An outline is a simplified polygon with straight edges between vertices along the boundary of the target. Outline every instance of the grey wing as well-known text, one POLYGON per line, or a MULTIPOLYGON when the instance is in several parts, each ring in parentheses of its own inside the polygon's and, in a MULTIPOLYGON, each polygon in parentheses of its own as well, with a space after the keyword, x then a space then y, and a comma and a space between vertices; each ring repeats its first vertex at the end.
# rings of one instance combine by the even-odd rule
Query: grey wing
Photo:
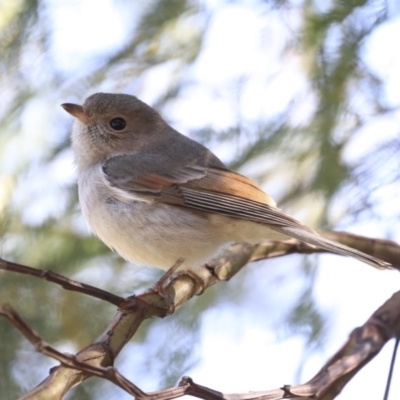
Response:
MULTIPOLYGON (((117 197, 127 201, 142 199, 157 201, 173 205, 178 205, 195 210, 219 214, 236 218, 241 218, 271 225, 298 227, 300 223, 276 208, 274 201, 249 179, 227 169, 207 168, 199 164, 197 160, 188 161, 184 164, 174 164, 157 156, 157 160, 150 156, 145 157, 129 155, 112 157, 104 163, 102 169, 107 182, 117 197)), ((302 226, 303 228, 312 232, 309 228, 302 226)))
POLYGON ((378 268, 389 268, 391 264, 337 242, 335 242, 321 236, 308 227, 286 214, 277 208, 265 203, 257 202, 247 199, 215 192, 196 190, 187 187, 187 184, 182 186, 181 191, 185 200, 184 206, 194 209, 252 221, 268 225, 269 228, 285 235, 324 249, 331 252, 352 257, 378 268))
POLYGON ((207 168, 201 165, 195 160, 188 161, 184 164, 179 165, 170 162, 162 157, 144 157, 132 155, 123 155, 108 159, 102 166, 102 171, 106 180, 110 187, 116 191, 117 197, 121 197, 121 191, 124 193, 122 197, 128 200, 133 199, 143 198, 143 200, 159 200, 163 197, 170 198, 172 203, 183 203, 183 197, 178 190, 177 185, 204 177, 207 173, 207 168))
POLYGON ((103 172, 111 189, 115 191, 115 196, 127 201, 137 200, 148 201, 158 201, 191 209, 229 216, 266 224, 272 229, 289 236, 339 254, 351 256, 376 267, 387 268, 390 264, 336 242, 331 241, 320 236, 315 232, 275 207, 273 200, 260 189, 250 180, 229 170, 221 168, 209 168, 199 164, 196 160, 188 161, 184 164, 166 164, 163 160, 130 156, 117 156, 106 161, 103 167, 103 172), (167 171, 164 165, 169 165, 167 171))

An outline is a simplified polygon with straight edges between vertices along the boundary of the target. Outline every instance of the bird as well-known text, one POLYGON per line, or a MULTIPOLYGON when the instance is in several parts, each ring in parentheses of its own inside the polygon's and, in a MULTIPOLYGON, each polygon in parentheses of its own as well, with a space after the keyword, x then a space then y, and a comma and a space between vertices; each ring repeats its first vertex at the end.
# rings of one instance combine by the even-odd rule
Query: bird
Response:
POLYGON ((75 163, 77 168, 79 199, 84 218, 93 231, 107 246, 116 251, 126 260, 138 265, 151 266, 167 270, 180 259, 184 260, 179 269, 194 270, 216 256, 220 250, 232 243, 239 242, 258 243, 264 240, 287 240, 292 238, 340 255, 349 256, 378 268, 389 268, 390 264, 377 258, 324 237, 279 209, 274 200, 249 178, 231 170, 205 146, 178 132, 166 122, 156 110, 132 95, 116 93, 97 93, 88 97, 82 105, 66 103, 61 106, 75 118, 71 135, 75 163))

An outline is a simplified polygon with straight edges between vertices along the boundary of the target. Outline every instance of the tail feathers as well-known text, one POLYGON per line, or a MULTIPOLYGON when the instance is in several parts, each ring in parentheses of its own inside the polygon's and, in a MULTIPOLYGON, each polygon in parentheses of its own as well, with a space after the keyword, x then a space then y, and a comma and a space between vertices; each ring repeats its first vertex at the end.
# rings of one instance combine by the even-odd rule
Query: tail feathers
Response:
POLYGON ((300 227, 283 227, 273 226, 272 229, 291 237, 334 253, 347 256, 353 257, 376 268, 383 269, 387 269, 391 267, 390 263, 384 261, 342 244, 325 238, 316 233, 300 227))

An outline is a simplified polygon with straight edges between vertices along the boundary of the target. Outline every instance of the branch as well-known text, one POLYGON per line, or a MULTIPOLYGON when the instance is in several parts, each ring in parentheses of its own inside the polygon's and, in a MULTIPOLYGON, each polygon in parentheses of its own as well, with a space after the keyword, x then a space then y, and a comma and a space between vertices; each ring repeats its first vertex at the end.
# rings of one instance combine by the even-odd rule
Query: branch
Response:
MULTIPOLYGON (((38 269, 8 261, 0 258, 0 270, 6 270, 18 273, 32 276, 55 283, 67 290, 81 293, 106 301, 119 307, 122 305, 125 299, 106 291, 68 278, 52 271, 38 269)), ((400 246, 393 241, 369 238, 344 232, 323 231, 319 233, 325 237, 339 242, 391 263, 394 268, 400 269, 400 246)), ((245 263, 279 257, 291 254, 309 254, 326 252, 326 250, 320 249, 294 239, 284 241, 267 241, 256 245, 250 246, 246 243, 239 245, 237 244, 232 247, 233 251, 237 251, 243 254, 243 259, 245 263)))
MULTIPOLYGON (((234 245, 221 257, 202 267, 196 269, 196 275, 203 281, 200 289, 197 280, 193 278, 193 274, 183 271, 162 285, 162 295, 156 290, 149 291, 137 297, 132 297, 125 300, 106 292, 47 271, 36 270, 32 268, 9 262, 0 259, 0 268, 31 275, 53 281, 68 289, 87 294, 119 305, 120 309, 104 332, 93 344, 82 350, 75 356, 77 361, 99 368, 111 366, 123 347, 131 338, 144 320, 155 316, 163 317, 201 291, 218 282, 232 278, 239 270, 249 262, 269 258, 277 257, 293 253, 312 253, 320 250, 294 240, 279 242, 266 242, 254 246, 244 243, 234 245)), ((55 397, 48 396, 56 387, 59 393, 64 394, 71 388, 89 377, 91 373, 80 371, 70 365, 64 364, 52 369, 47 379, 24 398, 29 399, 35 399, 62 398, 62 395, 55 397)), ((371 246, 371 251, 380 247, 391 249, 388 253, 396 260, 395 264, 400 265, 400 247, 392 242, 376 241, 380 246, 371 246)), ((336 233, 344 244, 349 238, 354 239, 354 235, 336 233)), ((363 243, 364 238, 357 236, 359 243, 363 243)))
MULTIPOLYGON (((82 362, 76 356, 62 353, 46 342, 26 324, 14 309, 10 305, 0 306, 0 314, 6 317, 25 337, 36 349, 37 351, 58 361, 65 366, 73 368, 78 371, 85 372, 88 374, 98 376, 108 380, 134 396, 139 397, 147 396, 143 392, 132 383, 125 378, 115 369, 111 367, 107 368, 99 367, 94 366, 88 363, 82 362)), ((59 395, 57 395, 57 398, 62 398, 64 391, 64 386, 51 387, 51 393, 54 399, 55 390, 60 389, 59 395)), ((31 398, 35 391, 23 398, 31 398)), ((50 393, 41 393, 42 399, 50 393)))
POLYGON ((376 239, 344 232, 334 231, 322 231, 318 233, 327 238, 338 242, 388 262, 391 263, 394 268, 399 269, 400 267, 400 246, 396 243, 390 240, 376 239))
POLYGON ((109 292, 103 290, 68 278, 52 271, 39 269, 8 261, 0 258, 0 270, 7 270, 21 274, 33 276, 42 279, 58 284, 66 290, 78 292, 109 302, 119 307, 123 303, 125 299, 109 292))
POLYGON ((16 312, 8 306, 0 307, 0 314, 8 318, 35 347, 40 352, 61 362, 63 366, 55 368, 51 371, 52 379, 44 388, 43 383, 22 399, 28 400, 35 399, 61 399, 66 391, 66 386, 58 384, 64 381, 65 377, 63 373, 67 370, 75 371, 75 375, 80 375, 80 382, 92 374, 108 380, 112 382, 139 400, 169 400, 185 395, 189 395, 206 400, 277 400, 285 398, 315 398, 321 400, 330 400, 336 397, 351 378, 379 353, 388 340, 394 337, 400 337, 400 292, 397 292, 376 311, 367 321, 364 325, 354 330, 345 344, 323 367, 310 381, 302 385, 291 386, 286 385, 278 389, 267 391, 251 392, 243 394, 225 394, 197 384, 190 377, 183 377, 178 387, 171 388, 155 392, 145 393, 123 376, 114 368, 107 368, 92 365, 89 361, 81 362, 80 357, 81 353, 76 356, 63 354, 41 339, 29 326, 25 324, 16 312), (61 380, 57 378, 61 375, 61 380))

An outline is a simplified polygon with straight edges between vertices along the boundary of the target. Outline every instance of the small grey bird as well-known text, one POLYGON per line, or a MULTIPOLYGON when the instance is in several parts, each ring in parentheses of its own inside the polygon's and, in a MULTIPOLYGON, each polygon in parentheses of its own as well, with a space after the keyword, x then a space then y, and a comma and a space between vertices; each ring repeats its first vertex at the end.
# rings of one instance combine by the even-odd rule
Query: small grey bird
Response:
POLYGON ((274 200, 260 189, 253 181, 229 169, 207 148, 177 132, 152 108, 133 96, 122 94, 97 93, 87 98, 83 106, 66 103, 61 106, 76 118, 73 126, 72 142, 78 173, 79 197, 84 217, 95 233, 103 242, 116 251, 124 258, 136 264, 168 269, 180 258, 185 259, 181 269, 193 269, 210 260, 224 246, 233 242, 246 242, 255 243, 265 240, 280 240, 294 238, 338 254, 350 256, 376 267, 387 268, 390 264, 339 243, 326 239, 277 208, 274 200))

